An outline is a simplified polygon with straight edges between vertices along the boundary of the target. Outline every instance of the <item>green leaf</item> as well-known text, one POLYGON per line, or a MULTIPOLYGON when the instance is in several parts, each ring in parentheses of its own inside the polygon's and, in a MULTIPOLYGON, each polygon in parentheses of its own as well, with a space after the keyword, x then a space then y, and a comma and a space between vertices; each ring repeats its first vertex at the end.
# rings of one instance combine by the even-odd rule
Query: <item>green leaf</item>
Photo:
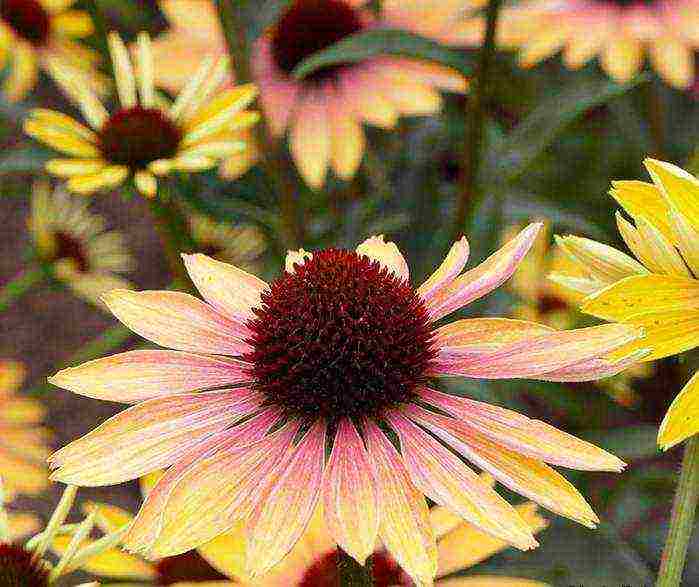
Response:
POLYGON ((313 54, 297 65, 293 72, 294 78, 301 79, 322 68, 363 61, 369 58, 381 55, 392 55, 416 58, 437 63, 451 68, 467 76, 471 75, 473 67, 457 52, 449 49, 430 39, 401 30, 385 29, 376 29, 362 32, 349 36, 330 46, 313 54))
POLYGON ((543 101, 507 136, 490 150, 483 165, 481 177, 482 181, 501 184, 515 179, 524 173, 540 154, 550 146, 564 129, 590 109, 600 106, 625 94, 646 80, 646 76, 639 76, 629 83, 620 84, 604 79, 583 79, 576 77, 574 81, 543 101))

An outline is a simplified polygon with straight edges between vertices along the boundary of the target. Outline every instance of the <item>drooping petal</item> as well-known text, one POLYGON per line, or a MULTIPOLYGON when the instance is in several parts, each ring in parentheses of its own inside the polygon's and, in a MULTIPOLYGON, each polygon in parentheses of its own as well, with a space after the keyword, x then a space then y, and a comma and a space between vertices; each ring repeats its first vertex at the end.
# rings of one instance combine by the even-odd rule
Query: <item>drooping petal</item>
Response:
POLYGON ((301 175, 311 188, 319 189, 325 182, 330 156, 330 135, 328 113, 327 109, 328 99, 323 89, 319 88, 314 90, 308 90, 301 100, 301 104, 292 123, 289 140, 290 150, 295 163, 301 175))
POLYGON ((220 314, 203 302, 188 294, 171 291, 146 291, 114 290, 103 296, 103 301, 117 318, 133 331, 151 341, 165 347, 186 351, 216 354, 239 355, 248 351, 250 347, 240 339, 247 334, 239 325, 220 314))
POLYGON ((505 501, 454 454, 402 415, 393 414, 388 417, 391 424, 398 434, 400 440, 402 456, 414 484, 432 500, 447 507, 461 518, 470 522, 485 532, 505 540, 524 550, 534 548, 537 544, 528 528, 510 505, 505 501))
POLYGON ((48 379, 50 383, 87 397, 125 403, 134 403, 162 396, 239 383, 250 379, 245 363, 232 359, 194 354, 177 351, 135 350, 94 360, 60 371, 48 379))
POLYGON ((465 458, 489 473, 508 488, 529 498, 550 510, 594 529, 599 520, 585 500, 566 479, 544 463, 517 453, 491 441, 472 429, 467 429, 454 419, 431 413, 420 408, 411 409, 411 418, 426 428, 460 453, 465 458))
POLYGON ((292 452, 287 453, 264 482, 263 490, 266 494, 254 513, 248 525, 248 543, 246 567, 249 576, 253 578, 262 575, 283 559, 301 537, 315 510, 320 493, 323 474, 325 449, 326 426, 325 422, 317 422, 306 434, 292 452))
POLYGON ((232 424, 249 413, 260 404, 261 398, 254 392, 242 389, 190 394, 184 394, 150 400, 129 408, 111 418, 86 435, 54 453, 48 460, 56 469, 51 478, 69 484, 88 486, 97 486, 115 484, 130 480, 149 472, 172 464, 208 436, 232 424))
POLYGON ((464 427, 473 429, 493 441, 525 455, 552 464, 580 470, 613 471, 620 472, 624 467, 624 463, 613 455, 585 441, 579 439, 539 420, 533 420, 516 412, 490 404, 442 393, 438 391, 425 388, 419 393, 422 400, 456 417, 464 427))
MULTIPOLYGON (((137 552, 148 552, 162 529, 162 520, 165 506, 173 489, 194 464, 229 446, 233 448, 260 441, 278 418, 277 412, 268 409, 241 425, 215 433, 197 445, 162 474, 151 489, 146 492, 146 497, 124 542, 128 549, 137 552)), ((201 544, 207 541, 203 538, 201 544)))
POLYGON ((326 470, 322 491, 325 518, 329 531, 340 547, 362 564, 374 552, 379 522, 376 492, 372 476, 370 463, 362 440, 354 426, 349 420, 343 418, 338 425, 331 454, 326 470))
POLYGON ((418 584, 422 583, 431 584, 437 570, 437 554, 435 540, 429 520, 429 511, 423 495, 415 488, 397 451, 375 423, 367 421, 364 426, 365 438, 377 490, 380 512, 379 536, 388 550, 400 565, 418 584))
POLYGON ((697 372, 684 387, 672 403, 660 426, 658 434, 658 444, 665 451, 699 432, 699 372, 697 372))
POLYGON ((418 292, 424 300, 429 300, 445 286, 458 276, 464 268, 468 260, 470 250, 467 238, 463 237, 454 243, 442 263, 436 271, 418 288, 418 292))
POLYGON ((259 306, 261 293, 269 286, 264 281, 232 265, 214 259, 202 254, 182 255, 186 267, 191 279, 204 299, 215 309, 226 317, 240 321, 245 321, 252 316, 252 308, 259 306))
POLYGON ((383 235, 379 235, 370 238, 361 243, 355 251, 360 255, 365 256, 372 260, 377 262, 398 277, 405 280, 409 280, 409 269, 406 261, 396 244, 390 241, 385 243, 383 235))
POLYGON ((543 223, 533 223, 528 226, 516 237, 474 269, 468 271, 444 287, 429 300, 427 304, 432 320, 435 321, 479 298, 494 290, 511 277, 524 256, 532 246, 543 223))
POLYGON ((248 519, 264 495, 260 485, 289 450, 298 428, 298 423, 291 423, 273 434, 253 443, 241 445, 241 439, 237 435, 227 442, 222 442, 206 457, 198 460, 181 475, 167 497, 162 518, 162 527, 155 541, 147 551, 151 557, 165 557, 180 554, 207 542, 223 532, 228 531, 237 520, 248 519))

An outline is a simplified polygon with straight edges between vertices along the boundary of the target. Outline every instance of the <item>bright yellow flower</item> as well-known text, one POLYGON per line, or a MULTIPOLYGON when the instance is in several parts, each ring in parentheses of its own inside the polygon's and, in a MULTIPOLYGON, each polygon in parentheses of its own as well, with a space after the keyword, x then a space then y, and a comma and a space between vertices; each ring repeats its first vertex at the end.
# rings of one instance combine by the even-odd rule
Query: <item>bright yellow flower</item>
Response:
POLYGON ((699 46, 699 0, 652 0, 644 2, 632 2, 628 0, 560 0, 553 2, 546 0, 526 0, 504 11, 500 24, 499 39, 500 45, 519 48, 519 61, 522 66, 529 67, 563 50, 563 63, 570 68, 579 68, 598 55, 601 66, 611 77, 620 82, 628 81, 642 69, 645 57, 649 57, 654 68, 667 83, 679 88, 688 88, 694 79, 694 52, 699 46))
POLYGON ((40 495, 48 486, 48 469, 44 462, 50 452, 48 444, 50 437, 48 430, 41 424, 45 415, 44 407, 36 400, 19 396, 17 392, 23 383, 25 375, 24 367, 19 363, 7 360, 0 360, 0 475, 3 480, 4 497, 9 503, 17 494, 40 495))
POLYGON ((250 85, 220 90, 226 77, 227 65, 225 58, 206 61, 191 77, 187 86, 171 105, 155 91, 154 74, 155 66, 149 38, 145 32, 139 35, 134 69, 126 48, 118 35, 112 32, 109 39, 120 107, 110 114, 96 96, 67 70, 54 70, 54 77, 81 108, 84 118, 92 128, 88 128, 62 113, 44 109, 33 109, 23 127, 27 134, 65 154, 69 157, 50 160, 46 166, 48 173, 68 179, 68 188, 75 193, 86 194, 117 186, 133 176, 137 188, 144 196, 153 197, 157 191, 157 177, 174 172, 198 172, 214 167, 220 160, 244 152, 247 146, 239 132, 253 125, 259 118, 258 112, 243 110, 256 97, 256 89, 250 85))
MULTIPOLYGON (((297 585, 328 585, 337 583, 337 546, 323 524, 322 511, 319 507, 303 536, 287 556, 266 575, 253 581, 245 576, 245 539, 243 527, 224 534, 198 549, 200 555, 192 552, 154 562, 149 562, 118 547, 113 548, 85 561, 81 569, 98 577, 119 580, 154 582, 158 584, 199 585, 203 582, 218 582, 250 587, 293 587, 297 585), (209 563, 202 565, 199 555, 209 563)), ((482 575, 445 579, 449 575, 472 567, 510 546, 508 543, 483 533, 443 507, 438 506, 429 511, 429 520, 437 542, 438 567, 436 584, 445 586, 494 587, 543 587, 542 583, 530 580, 482 575)), ((377 547, 372 556, 376 587, 414 585, 409 577, 383 547, 377 547)), ((98 511, 97 524, 104 533, 111 533, 132 522, 134 516, 119 508, 105 504, 87 503, 84 512, 98 511)), ((534 534, 548 527, 548 522, 538 514, 536 504, 527 501, 515 508, 534 534)), ((59 536, 54 539, 53 548, 59 555, 64 554, 71 536, 59 536)), ((158 473, 142 479, 142 486, 149 490, 162 475, 158 473)), ((483 481, 492 487, 494 481, 489 475, 482 475, 483 481)), ((95 543, 89 539, 84 542, 85 547, 95 543)))
MULTIPOLYGON (((638 261, 612 247, 584 238, 569 236, 558 239, 559 246, 577 264, 578 274, 563 273, 552 276, 557 282, 586 296, 581 307, 582 311, 603 319, 642 327, 647 334, 641 346, 633 343, 618 352, 630 352, 639 346, 649 347, 653 350, 644 360, 648 361, 680 353, 699 346, 699 201, 699 180, 673 164, 646 158, 645 164, 653 180, 653 184, 637 181, 613 181, 611 194, 634 221, 634 225, 617 212, 618 227, 623 239, 638 261)), ((695 374, 673 402, 660 427, 658 442, 664 450, 699 432, 699 374, 695 374)))
POLYGON ((104 218, 91 212, 88 201, 81 197, 72 195, 60 188, 52 192, 48 183, 38 182, 33 189, 30 215, 28 225, 37 255, 42 262, 50 266, 53 275, 79 296, 91 303, 100 304, 99 297, 104 293, 117 287, 132 288, 131 284, 117 274, 134 270, 134 260, 127 247, 124 236, 121 232, 106 230, 104 218))
POLYGON ((71 70, 74 75, 80 77, 82 83, 93 83, 98 78, 95 74, 95 67, 98 57, 96 53, 76 41, 90 35, 94 29, 88 13, 70 8, 76 1, 66 0, 4 0, 0 5, 0 69, 9 62, 9 73, 2 85, 3 98, 12 102, 20 100, 37 84, 39 66, 49 71, 56 66, 71 70))

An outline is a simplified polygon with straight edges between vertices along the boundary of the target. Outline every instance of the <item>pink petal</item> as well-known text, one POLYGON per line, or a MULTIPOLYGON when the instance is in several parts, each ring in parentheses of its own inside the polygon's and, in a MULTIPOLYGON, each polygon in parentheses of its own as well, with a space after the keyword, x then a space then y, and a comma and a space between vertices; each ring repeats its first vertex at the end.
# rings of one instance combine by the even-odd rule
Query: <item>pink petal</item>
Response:
POLYGON ((424 300, 428 301, 445 286, 451 283, 461 272, 464 268, 468 260, 470 249, 466 237, 462 237, 461 239, 453 244, 444 260, 438 269, 418 288, 418 292, 424 300))
POLYGON ((289 143, 290 152, 300 174, 309 186, 316 190, 323 186, 325 181, 330 158, 330 121, 328 115, 328 106, 331 101, 325 87, 307 88, 304 94, 301 98, 299 107, 290 130, 289 143))
POLYGON ((445 355, 458 355, 460 350, 477 351, 484 351, 500 349, 512 343, 529 339, 555 331, 554 329, 544 325, 528 321, 503 318, 472 318, 459 320, 438 328, 435 332, 436 345, 442 348, 445 355))
POLYGON ((134 332, 159 345, 179 350, 212 354, 239 355, 248 352, 251 348, 241 340, 247 335, 247 331, 234 322, 226 318, 198 299, 188 294, 171 291, 144 291, 114 290, 104 295, 102 299, 116 317, 134 332))
POLYGON ((415 488, 403 463, 399 454, 377 425, 370 421, 365 421, 364 428, 367 451, 370 459, 379 502, 380 516, 379 534, 385 546, 399 564, 418 584, 431 584, 437 570, 437 554, 435 540, 429 518, 429 511, 423 495, 415 488))
POLYGON ((79 394, 97 399, 127 403, 134 403, 162 396, 245 382, 250 379, 246 363, 233 359, 200 355, 176 351, 152 350, 136 350, 97 359, 60 371, 48 379, 50 383, 79 394))
POLYGON ((262 399, 257 393, 246 389, 238 389, 190 394, 183 394, 153 399, 131 407, 114 416, 86 435, 54 453, 49 459, 52 466, 59 467, 52 475, 52 479, 69 484, 85 486, 98 486, 115 484, 134 479, 156 469, 168 466, 183 456, 208 436, 231 425, 258 407, 262 399))
POLYGON ((393 413, 388 416, 388 420, 399 436, 403 458, 412 479, 416 486, 435 502, 444 506, 487 533, 507 541, 524 550, 533 548, 538 545, 529 528, 514 509, 457 457, 432 437, 403 416, 393 413))
POLYGON ((605 358, 588 360, 560 369, 548 372, 537 378, 546 381, 570 382, 589 381, 594 381, 616 375, 634 365, 650 354, 651 349, 640 349, 615 362, 605 358))
POLYGON ((376 492, 372 476, 370 463, 362 440, 354 426, 348 419, 342 419, 339 424, 323 482, 323 501, 326 524, 332 536, 344 550, 362 564, 374 551, 379 524, 376 492))
POLYGON ((625 463, 613 455, 589 443, 579 439, 539 420, 534 420, 510 410, 489 404, 446 394, 426 388, 420 392, 420 398, 429 404, 435 406, 457 418, 459 428, 476 430, 493 441, 520 453, 545 462, 579 470, 622 471, 625 463))
POLYGON ((514 272, 524 256, 532 246, 543 223, 533 223, 528 226, 516 237, 478 266, 465 273, 445 286, 439 291, 434 293, 428 303, 428 307, 433 322, 454 311, 491 292, 505 282, 514 272))
POLYGON ((147 495, 124 541, 124 545, 132 552, 146 552, 150 550, 162 529, 162 519, 165 507, 173 489, 194 464, 225 448, 252 444, 264 438, 270 428, 279 418, 278 411, 269 409, 241 425, 215 433, 197 445, 168 469, 147 495))
POLYGON ((188 273, 197 289, 204 299, 217 311, 228 318, 243 323, 253 316, 252 308, 259 306, 261 294, 268 286, 266 282, 234 266, 214 259, 202 254, 182 255, 188 273))
POLYGON ((181 475, 170 492, 162 517, 162 528, 156 540, 148 551, 149 556, 157 558, 172 556, 191 550, 230 529, 236 521, 248 518, 264 495, 261 484, 289 450, 299 426, 298 422, 292 422, 271 435, 251 444, 240 445, 240 437, 234 437, 231 442, 220 444, 204 458, 198 460, 181 475))
POLYGON ((325 422, 318 422, 308 431, 293 452, 288 453, 264 482, 264 488, 260 488, 265 495, 252 517, 248 527, 248 549, 246 555, 246 569, 250 577, 257 577, 267 572, 289 552, 303 534, 315 510, 320 493, 324 464, 326 427, 325 422))

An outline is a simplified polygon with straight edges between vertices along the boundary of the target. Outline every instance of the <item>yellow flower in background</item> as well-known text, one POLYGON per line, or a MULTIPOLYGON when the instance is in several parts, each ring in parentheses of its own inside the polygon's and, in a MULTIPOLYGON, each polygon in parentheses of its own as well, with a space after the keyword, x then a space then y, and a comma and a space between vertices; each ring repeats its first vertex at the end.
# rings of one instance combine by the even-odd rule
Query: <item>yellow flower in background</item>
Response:
POLYGON ((56 66, 71 69, 74 75, 81 78, 81 83, 93 84, 100 78, 96 74, 95 66, 99 59, 97 54, 76 40, 89 36, 94 29, 88 13, 70 8, 76 1, 66 0, 3 0, 0 4, 0 69, 7 63, 10 69, 2 85, 3 98, 11 102, 21 100, 36 85, 39 67, 49 70, 56 66))
MULTIPOLYGON (((260 98, 271 132, 280 138, 289 127, 291 153, 304 180, 314 189, 323 186, 329 166, 340 178, 349 179, 354 176, 363 156, 365 141, 363 122, 384 128, 394 128, 400 116, 432 115, 441 111, 442 98, 437 90, 465 92, 467 81, 455 71, 432 63, 400 57, 383 56, 360 63, 319 71, 302 81, 295 80, 290 74, 294 67, 305 58, 353 33, 375 27, 397 28, 419 33, 446 43, 461 44, 460 30, 467 22, 463 16, 483 4, 475 0, 419 0, 382 2, 382 14, 377 18, 366 8, 367 0, 295 0, 281 16, 279 21, 256 42, 252 52, 253 73, 260 86, 260 98)), ((170 30, 153 42, 159 64, 158 81, 171 90, 179 89, 203 57, 213 49, 224 55, 226 47, 213 3, 207 0, 164 0, 159 3, 170 24, 170 30)), ((246 168, 226 162, 222 168, 223 174, 229 176, 241 173, 246 168)))
POLYGON ((639 73, 647 55, 655 70, 669 84, 682 89, 688 88, 694 80, 694 51, 699 48, 699 0, 651 0, 644 2, 621 0, 600 1, 596 0, 526 0, 504 11, 499 27, 499 43, 504 46, 518 48, 520 65, 528 68, 562 50, 564 64, 570 68, 579 68, 598 55, 602 67, 611 77, 620 82, 628 81, 639 73))
MULTIPOLYGON (((117 546, 85 561, 80 569, 98 577, 126 581, 149 581, 160 585, 177 584, 183 586, 219 581, 247 587, 299 587, 337 584, 337 546, 323 524, 322 511, 319 507, 301 539, 285 558, 265 576, 252 580, 245 576, 245 537, 243 527, 223 534, 195 551, 153 562, 149 562, 117 546)), ((479 587, 543 587, 543 583, 531 580, 481 575, 444 579, 449 575, 470 568, 509 547, 508 543, 483 533, 443 507, 437 506, 429 511, 429 520, 437 542, 437 585, 479 587)), ((395 587, 415 585, 409 576, 383 548, 377 546, 371 558, 375 587, 395 587)), ((97 525, 107 535, 133 522, 134 516, 120 508, 101 503, 86 503, 83 512, 98 511, 97 525)), ((526 502, 515 507, 534 535, 548 526, 548 522, 538 514, 536 503, 526 502)), ((53 542, 53 550, 60 555, 64 554, 72 536, 57 536, 53 542)), ((141 485, 146 494, 163 474, 159 472, 142 478, 141 485)), ((492 487, 493 479, 488 475, 482 475, 483 482, 492 487)), ((94 540, 86 539, 84 546, 94 544, 94 540)))
MULTIPOLYGON (((548 279, 549 276, 563 273, 570 278, 574 275, 582 277, 577 264, 570 259, 560 247, 550 247, 551 232, 548 223, 543 228, 530 252, 523 260, 510 282, 511 289, 519 301, 513 308, 512 317, 542 323, 553 328, 562 329, 572 328, 578 324, 580 316, 578 306, 585 296, 577 291, 568 288, 552 279, 548 279)), ((654 370, 649 363, 638 363, 619 373, 597 381, 595 385, 606 393, 619 404, 628 407, 636 403, 639 399, 632 385, 633 379, 649 377, 654 370)), ((504 241, 508 240, 522 227, 515 227, 505 234, 504 241)))
POLYGON ((41 262, 50 266, 53 276, 62 282, 80 297, 91 303, 102 305, 99 298, 102 294, 115 288, 132 288, 130 282, 118 275, 135 269, 135 261, 127 247, 125 235, 120 232, 106 229, 104 218, 89 211, 89 201, 81 197, 72 195, 61 188, 52 191, 48 183, 38 181, 33 188, 31 203, 31 214, 28 220, 28 226, 36 253, 41 262))
POLYGON ((9 503, 17 494, 38 495, 48 488, 48 468, 44 462, 50 453, 49 442, 51 433, 42 425, 45 415, 45 410, 41 403, 36 400, 19 396, 18 392, 25 378, 25 369, 20 363, 8 360, 0 360, 0 476, 3 480, 4 497, 9 503))
MULTIPOLYGON (((614 181, 610 193, 634 221, 630 222, 617 212, 617 224, 622 237, 636 259, 611 247, 585 238, 569 236, 558 239, 559 246, 577 266, 577 273, 560 273, 552 277, 559 283, 586 296, 581 307, 582 311, 603 319, 642 327, 647 333, 642 345, 654 350, 644 360, 649 361, 677 354, 699 346, 699 200, 699 180, 673 164, 646 158, 644 163, 653 180, 653 184, 637 181, 614 181)), ((699 432, 699 372, 692 377, 673 402, 660 427, 657 443, 665 450, 699 432)), ((638 345, 632 343, 618 353, 632 352, 638 345)))
POLYGON ((257 122, 259 113, 243 110, 256 97, 256 89, 251 85, 221 90, 228 69, 226 59, 206 60, 172 104, 156 93, 154 82, 154 61, 149 36, 144 33, 139 35, 134 69, 125 46, 117 33, 110 33, 109 42, 120 105, 111 115, 90 89, 86 87, 68 70, 57 68, 53 73, 55 78, 78 104, 91 129, 59 112, 43 109, 32 110, 24 125, 27 134, 65 154, 69 157, 50 160, 45 167, 49 173, 68 179, 67 186, 73 193, 88 194, 120 185, 132 175, 138 191, 149 198, 156 195, 158 182, 156 178, 174 172, 199 172, 215 167, 220 160, 245 151, 247 146, 238 133, 257 122))

